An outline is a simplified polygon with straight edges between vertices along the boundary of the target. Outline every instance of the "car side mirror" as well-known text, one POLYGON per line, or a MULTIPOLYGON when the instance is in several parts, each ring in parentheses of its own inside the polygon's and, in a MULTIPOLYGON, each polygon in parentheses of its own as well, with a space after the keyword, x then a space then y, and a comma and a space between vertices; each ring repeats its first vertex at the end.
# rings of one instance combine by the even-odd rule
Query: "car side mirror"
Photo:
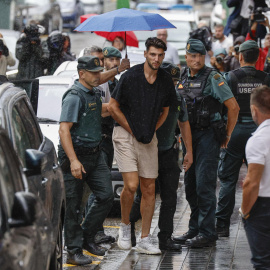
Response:
POLYGON ((42 152, 38 150, 32 149, 27 149, 25 152, 26 169, 25 167, 24 170, 24 171, 27 176, 30 176, 42 174, 41 173, 42 159, 44 158, 45 154, 42 152))
POLYGON ((9 218, 8 222, 10 227, 20 227, 33 225, 34 222, 36 218, 36 204, 37 200, 35 195, 29 192, 16 192, 14 196, 14 202, 12 210, 11 218, 9 218))

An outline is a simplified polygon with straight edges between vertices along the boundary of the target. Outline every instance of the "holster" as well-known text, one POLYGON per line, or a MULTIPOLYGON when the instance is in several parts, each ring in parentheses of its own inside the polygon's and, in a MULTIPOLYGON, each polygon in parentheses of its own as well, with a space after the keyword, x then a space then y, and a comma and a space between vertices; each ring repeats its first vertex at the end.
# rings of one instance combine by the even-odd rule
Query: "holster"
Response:
POLYGON ((226 128, 226 122, 222 120, 221 120, 214 122, 211 124, 213 128, 215 133, 215 137, 218 142, 220 145, 224 142, 225 142, 227 137, 226 128))

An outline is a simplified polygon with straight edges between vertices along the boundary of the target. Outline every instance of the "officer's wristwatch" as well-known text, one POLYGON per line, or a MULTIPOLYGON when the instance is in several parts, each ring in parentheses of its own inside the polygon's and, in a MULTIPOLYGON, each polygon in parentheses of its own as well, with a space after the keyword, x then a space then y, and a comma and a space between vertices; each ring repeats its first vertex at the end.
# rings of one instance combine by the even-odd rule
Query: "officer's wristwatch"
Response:
POLYGON ((239 214, 244 220, 245 218, 245 220, 249 218, 250 214, 249 213, 245 214, 244 215, 241 208, 239 208, 239 214))

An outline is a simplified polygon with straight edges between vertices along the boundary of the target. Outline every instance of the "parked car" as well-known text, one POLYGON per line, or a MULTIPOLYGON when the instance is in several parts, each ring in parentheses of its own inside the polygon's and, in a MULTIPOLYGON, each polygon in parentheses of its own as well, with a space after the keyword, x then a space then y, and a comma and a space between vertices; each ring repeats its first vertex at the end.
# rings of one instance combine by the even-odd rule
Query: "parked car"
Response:
MULTIPOLYGON (((46 210, 40 198, 32 193, 28 191, 29 187, 26 178, 7 133, 0 126, 0 219, 0 264, 2 270, 15 269, 25 270, 30 269, 48 270, 50 266, 51 254, 51 242, 53 229, 46 210)), ((44 154, 38 150, 28 149, 25 154, 27 155, 27 164, 26 169, 29 175, 39 175, 41 172, 41 165, 44 154)), ((58 267, 49 269, 62 269, 58 267)))
MULTIPOLYGON (((27 177, 29 187, 29 191, 35 194, 42 200, 47 216, 46 218, 51 226, 48 227, 44 227, 44 234, 51 227, 52 231, 50 236, 50 240, 46 249, 49 248, 50 269, 62 269, 62 227, 65 211, 65 191, 62 171, 59 166, 54 146, 52 142, 42 134, 33 108, 27 95, 26 91, 16 86, 12 83, 5 83, 0 86, 0 124, 6 130, 16 152, 27 177), (34 168, 29 168, 29 156, 25 153, 30 149, 34 149, 40 152, 42 156, 41 168, 39 174, 33 173, 34 168)), ((34 89, 30 89, 30 98, 33 99, 37 94, 34 89)), ((17 82, 18 85, 21 85, 27 81, 17 82)), ((41 269, 40 267, 31 269, 41 269)))
POLYGON ((100 14, 104 12, 104 6, 103 8, 104 2, 104 0, 81 0, 84 6, 85 14, 91 14, 93 13, 100 14))
POLYGON ((44 0, 40 1, 32 0, 24 0, 24 4, 16 5, 16 13, 14 23, 14 30, 22 31, 27 24, 32 20, 33 20, 45 27, 45 33, 50 34, 53 30, 57 30, 62 31, 63 25, 62 17, 61 12, 60 6, 56 0, 44 0))
POLYGON ((84 7, 83 3, 79 0, 57 0, 61 8, 62 17, 63 21, 63 26, 64 28, 68 28, 72 30, 77 27, 80 23, 80 16, 84 14, 85 14, 84 7))

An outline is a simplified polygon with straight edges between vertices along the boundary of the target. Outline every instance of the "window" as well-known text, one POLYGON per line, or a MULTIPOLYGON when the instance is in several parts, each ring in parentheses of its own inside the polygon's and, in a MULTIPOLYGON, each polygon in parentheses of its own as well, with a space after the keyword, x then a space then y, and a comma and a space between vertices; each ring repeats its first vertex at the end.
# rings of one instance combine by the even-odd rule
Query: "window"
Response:
POLYGON ((25 167, 25 151, 28 149, 38 149, 41 143, 41 141, 38 128, 37 129, 36 123, 27 105, 23 99, 20 99, 15 105, 12 110, 12 125, 15 139, 15 143, 18 155, 22 161, 25 167))

